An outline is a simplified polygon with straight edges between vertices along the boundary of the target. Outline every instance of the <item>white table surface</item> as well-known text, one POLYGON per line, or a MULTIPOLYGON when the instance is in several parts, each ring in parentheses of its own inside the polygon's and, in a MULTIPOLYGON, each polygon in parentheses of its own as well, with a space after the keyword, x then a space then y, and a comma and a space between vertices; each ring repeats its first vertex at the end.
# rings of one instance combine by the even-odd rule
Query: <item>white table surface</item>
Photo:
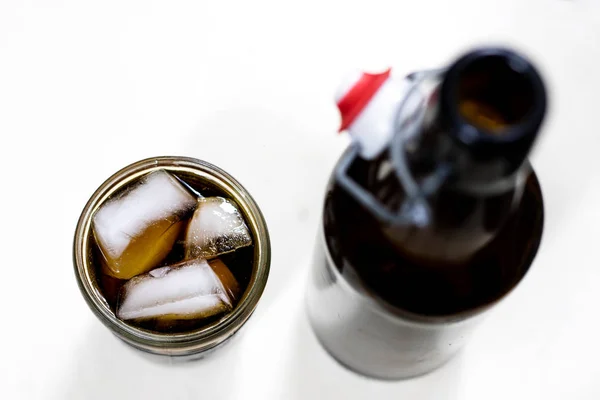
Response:
POLYGON ((600 86, 600 3, 594 0, 402 1, 159 1, 4 0, 0 2, 0 116, 2 192, 0 214, 2 253, 0 280, 0 399, 509 399, 600 399, 600 263, 598 258, 600 231, 600 105, 596 99, 600 86), (551 93, 551 110, 533 160, 545 193, 546 217, 544 238, 538 257, 522 285, 487 317, 460 356, 438 371, 418 379, 388 383, 361 378, 337 365, 319 346, 308 325, 303 306, 304 289, 326 178, 348 139, 335 133, 340 120, 331 97, 343 73, 354 68, 380 69, 391 64, 397 73, 443 65, 468 46, 486 43, 509 44, 528 53, 543 70, 551 93), (72 238, 78 215, 95 188, 112 173, 135 160, 158 155, 187 155, 207 160, 229 171, 249 189, 266 215, 272 239, 272 270, 264 296, 241 337, 221 354, 203 362, 174 366, 152 363, 120 342, 96 320, 80 296, 72 269, 72 238))

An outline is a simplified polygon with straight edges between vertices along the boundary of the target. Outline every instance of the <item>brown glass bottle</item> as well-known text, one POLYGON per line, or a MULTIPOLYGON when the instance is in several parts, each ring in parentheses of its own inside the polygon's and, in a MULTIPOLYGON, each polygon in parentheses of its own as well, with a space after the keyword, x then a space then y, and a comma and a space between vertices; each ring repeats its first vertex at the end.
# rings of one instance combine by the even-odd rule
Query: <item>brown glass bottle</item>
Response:
POLYGON ((427 100, 425 121, 419 134, 403 141, 401 146, 390 146, 374 160, 354 159, 346 172, 349 177, 372 195, 388 210, 401 210, 409 200, 393 166, 394 151, 401 151, 412 176, 419 186, 443 164, 449 172, 439 189, 423 196, 430 212, 425 224, 393 224, 374 214, 333 176, 326 194, 323 218, 324 249, 317 247, 313 285, 309 290, 309 313, 317 335, 331 353, 344 364, 365 374, 385 378, 406 377, 428 371, 448 359, 455 350, 449 351, 447 345, 459 347, 465 331, 452 324, 464 321, 497 301, 520 281, 535 256, 542 232, 543 209, 540 187, 527 159, 545 113, 546 99, 543 84, 536 70, 523 57, 504 49, 483 49, 469 53, 451 65, 427 100), (351 295, 341 295, 342 291, 353 291, 351 295), (390 317, 403 320, 391 322, 390 317))

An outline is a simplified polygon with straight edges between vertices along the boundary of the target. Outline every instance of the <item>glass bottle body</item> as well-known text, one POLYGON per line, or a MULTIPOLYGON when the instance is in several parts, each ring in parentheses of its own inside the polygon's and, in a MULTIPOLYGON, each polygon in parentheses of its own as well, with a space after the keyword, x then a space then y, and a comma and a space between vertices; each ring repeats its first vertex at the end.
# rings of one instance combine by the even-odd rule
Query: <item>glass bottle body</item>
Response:
MULTIPOLYGON (((408 78, 414 82, 399 105, 394 120, 394 135, 376 158, 359 156, 365 137, 353 132, 360 140, 341 157, 328 186, 307 301, 310 320, 321 343, 341 364, 366 375, 387 379, 405 378, 427 372, 446 362, 463 344, 477 317, 512 290, 524 276, 532 262, 541 240, 543 221, 543 204, 540 186, 527 158, 545 114, 546 100, 543 84, 535 69, 523 57, 504 49, 484 49, 465 54, 447 69, 419 72, 408 78)), ((377 116, 373 111, 382 102, 381 97, 364 110, 377 127, 377 116)))
POLYGON ((451 265, 429 264, 406 255, 384 237, 378 221, 342 188, 337 183, 335 177, 331 178, 325 198, 323 217, 319 230, 307 296, 308 315, 318 339, 332 356, 351 370, 380 379, 400 379, 420 375, 436 368, 448 361, 465 342, 481 314, 511 291, 525 275, 537 251, 541 238, 543 223, 543 206, 540 186, 532 170, 524 183, 523 194, 513 213, 491 241, 484 246, 468 261, 451 265))

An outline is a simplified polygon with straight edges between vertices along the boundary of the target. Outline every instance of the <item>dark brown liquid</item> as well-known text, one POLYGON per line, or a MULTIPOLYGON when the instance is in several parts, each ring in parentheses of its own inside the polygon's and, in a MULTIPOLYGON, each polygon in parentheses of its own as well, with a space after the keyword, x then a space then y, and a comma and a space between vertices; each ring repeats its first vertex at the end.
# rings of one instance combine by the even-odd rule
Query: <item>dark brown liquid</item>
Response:
POLYGON ((458 101, 460 114, 474 126, 493 134, 501 134, 504 128, 521 122, 530 111, 534 102, 534 89, 525 75, 515 70, 515 66, 505 62, 500 62, 492 57, 487 58, 483 57, 472 62, 463 70, 458 78, 458 101))
MULTIPOLYGON (((407 254, 407 249, 390 239, 389 233, 384 235, 385 227, 358 203, 333 180, 326 196, 324 212, 324 225, 326 242, 336 267, 348 281, 368 294, 406 311, 421 315, 434 316, 450 315, 470 310, 493 302, 511 289, 524 275, 536 252, 541 238, 543 218, 543 209, 540 187, 532 171, 527 181, 522 196, 502 225, 496 222, 499 213, 506 213, 506 202, 499 199, 480 209, 478 227, 474 232, 472 226, 466 225, 462 234, 483 235, 486 225, 498 229, 492 240, 463 262, 451 262, 424 260, 407 254)), ((444 226, 461 235, 461 212, 469 214, 474 200, 465 198, 445 210, 455 210, 456 215, 437 215, 443 219, 441 231, 433 231, 438 238, 443 237, 444 226)), ((350 174, 360 183, 366 184, 367 166, 359 160, 350 170, 350 174)), ((411 238, 420 233, 416 227, 412 232, 408 232, 405 244, 411 245, 411 238)), ((430 252, 435 253, 440 250, 432 246, 430 252)))
MULTIPOLYGON (((89 237, 91 252, 91 259, 95 269, 97 282, 102 294, 113 312, 115 312, 119 302, 119 296, 121 288, 127 281, 118 279, 102 273, 102 256, 91 232, 89 237)), ((252 245, 217 257, 222 260, 232 273, 240 286, 242 293, 246 290, 251 279, 254 262, 254 246, 252 245)), ((127 322, 144 329, 164 333, 180 333, 198 329, 222 319, 224 315, 217 316, 196 320, 182 320, 166 323, 153 320, 127 322)), ((181 172, 168 171, 201 195, 205 197, 219 196, 233 200, 221 189, 202 180, 198 176, 181 172)), ((167 256, 156 268, 174 264, 184 260, 184 246, 185 228, 167 256)), ((129 184, 112 195, 117 196, 128 189, 129 184)), ((129 185, 134 185, 138 181, 134 181, 129 185)))

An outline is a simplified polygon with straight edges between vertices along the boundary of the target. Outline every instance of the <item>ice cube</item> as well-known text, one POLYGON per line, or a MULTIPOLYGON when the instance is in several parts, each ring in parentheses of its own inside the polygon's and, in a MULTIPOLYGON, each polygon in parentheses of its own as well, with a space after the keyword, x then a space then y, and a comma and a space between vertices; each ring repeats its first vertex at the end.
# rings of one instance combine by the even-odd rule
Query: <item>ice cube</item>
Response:
POLYGON ((225 264, 219 260, 214 260, 209 264, 206 260, 197 259, 169 266, 158 268, 145 274, 134 277, 123 286, 117 311, 117 317, 123 320, 136 320, 140 321, 154 319, 159 322, 204 318, 231 311, 239 295, 239 287, 234 277, 225 264))
POLYGON ((103 272, 120 279, 127 279, 156 267, 168 254, 185 225, 181 219, 191 214, 197 203, 197 197, 190 193, 175 177, 162 169, 148 174, 126 191, 102 205, 93 217, 93 232, 103 259, 103 272))
POLYGON ((239 210, 233 202, 221 197, 207 197, 198 200, 198 204, 187 230, 186 241, 186 258, 210 258, 225 253, 233 251, 238 248, 251 245, 252 239, 249 231, 239 210))

